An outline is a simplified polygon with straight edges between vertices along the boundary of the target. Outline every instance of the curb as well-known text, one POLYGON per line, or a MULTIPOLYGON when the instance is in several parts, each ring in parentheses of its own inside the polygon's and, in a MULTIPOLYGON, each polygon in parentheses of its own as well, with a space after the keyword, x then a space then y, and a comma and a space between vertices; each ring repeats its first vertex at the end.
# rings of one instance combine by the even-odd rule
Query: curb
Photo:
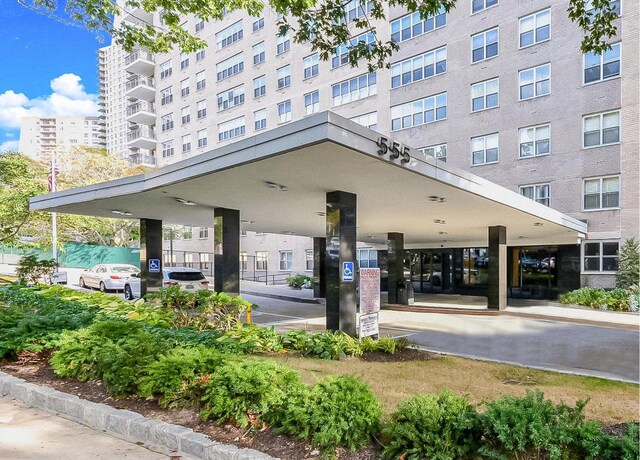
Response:
POLYGON ((317 304, 322 303, 315 298, 294 297, 290 296, 266 293, 251 291, 241 290, 240 295, 249 295, 259 297, 270 298, 272 299, 288 301, 300 303, 317 304))
POLYGON ((29 383, 0 371, 0 396, 7 396, 33 407, 47 411, 92 428, 126 440, 162 447, 170 451, 181 453, 203 460, 278 460, 254 449, 240 448, 234 445, 215 442, 205 435, 184 427, 148 418, 131 411, 114 408, 110 406, 81 399, 77 396, 29 383))

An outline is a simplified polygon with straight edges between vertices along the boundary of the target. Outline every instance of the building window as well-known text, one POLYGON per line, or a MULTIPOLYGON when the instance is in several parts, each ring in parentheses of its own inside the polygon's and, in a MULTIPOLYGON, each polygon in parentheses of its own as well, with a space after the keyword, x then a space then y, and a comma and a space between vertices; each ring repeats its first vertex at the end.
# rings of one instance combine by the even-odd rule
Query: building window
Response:
POLYGON ((473 63, 482 61, 498 55, 499 47, 498 48, 499 32, 499 28, 495 26, 495 28, 482 32, 472 36, 472 61, 473 63))
POLYGON ((267 270, 268 258, 268 252, 266 251, 256 251, 255 265, 255 269, 258 270, 267 270))
POLYGON ((583 191, 584 201, 584 210, 596 210, 614 208, 619 208, 620 179, 617 175, 610 177, 604 177, 584 179, 583 191))
POLYGON ((305 250, 305 270, 308 271, 312 271, 314 266, 314 257, 313 250, 305 250))
POLYGON ((482 136, 471 138, 472 152, 472 165, 478 165, 496 163, 499 161, 498 133, 482 136))
POLYGON ((254 86, 254 98, 257 98, 265 95, 266 93, 266 76, 263 75, 253 80, 254 86))
POLYGON ((258 18, 254 18, 252 25, 252 31, 255 32, 264 28, 265 22, 264 18, 262 17, 258 18))
POLYGON ((498 4, 498 0, 472 0, 472 14, 476 13, 496 5, 498 4))
POLYGON ((315 113, 319 111, 319 91, 317 90, 310 93, 304 94, 305 108, 305 114, 308 115, 315 113))
POLYGON ((550 154, 550 124, 536 126, 523 128, 519 129, 519 154, 520 158, 524 158, 550 154))
POLYGON ((319 59, 318 53, 314 54, 303 59, 304 73, 304 79, 308 79, 317 75, 319 71, 319 59))
POLYGON ((277 38, 277 55, 279 55, 288 51, 289 51, 291 42, 290 39, 290 32, 288 31, 283 35, 278 35, 277 38))
POLYGON ((550 64, 548 63, 536 67, 523 70, 519 72, 519 76, 520 100, 524 100, 546 95, 550 94, 550 64))
POLYGON ((279 123, 282 123, 287 122, 291 120, 291 102, 292 101, 288 100, 277 104, 279 105, 278 106, 278 111, 279 123))
POLYGON ((161 129, 163 132, 172 129, 174 126, 173 118, 172 113, 171 113, 161 117, 161 129))
POLYGON ((290 271, 292 270, 293 260, 293 252, 291 251, 280 251, 279 254, 280 255, 279 262, 279 269, 282 271, 290 271))
POLYGON ((584 242, 583 247, 583 271, 608 272, 614 272, 618 270, 619 241, 614 242, 600 241, 598 242, 584 242))
POLYGON ((418 149, 422 153, 430 156, 436 159, 446 162, 447 156, 447 143, 430 146, 424 148, 418 149))
POLYGON ((526 197, 546 206, 550 206, 549 184, 541 184, 537 185, 529 185, 520 187, 520 194, 526 197))
POLYGON ((425 20, 421 19, 419 12, 410 13, 391 22, 391 39, 397 43, 416 37, 429 32, 446 25, 446 13, 444 8, 441 8, 439 12, 434 16, 428 16, 425 20))
POLYGON ((172 73, 171 59, 160 64, 160 78, 163 79, 169 77, 172 73))
POLYGON ((204 59, 206 54, 205 51, 206 50, 201 50, 196 53, 196 62, 198 62, 204 59))
POLYGON ((471 85, 472 101, 472 112, 475 112, 498 107, 499 103, 499 79, 496 78, 471 85))
POLYGON ((173 140, 168 140, 170 141, 163 142, 162 145, 162 157, 165 158, 169 157, 174 155, 173 140))
POLYGON ((243 38, 243 28, 242 19, 224 29, 216 34, 216 42, 218 49, 224 48, 239 40, 243 38))
POLYGON ((202 100, 198 102, 197 103, 197 118, 200 119, 206 117, 206 100, 202 100))
POLYGON ((447 94, 446 92, 400 105, 391 107, 392 131, 395 131, 446 119, 447 115, 447 94))
POLYGON ((189 85, 189 79, 186 79, 181 81, 181 97, 185 97, 189 95, 190 90, 189 85))
POLYGON ((519 19, 519 45, 521 49, 535 44, 549 40, 550 36, 550 8, 519 19))
POLYGON ((611 45, 611 50, 604 51, 602 54, 587 53, 583 55, 584 80, 584 84, 592 83, 601 81, 616 77, 620 75, 620 60, 621 54, 620 43, 611 45))
POLYGON ((207 227, 199 227, 199 239, 207 239, 209 236, 209 228, 207 227))
POLYGON ((196 73, 196 87, 197 91, 203 90, 206 86, 206 82, 205 71, 201 71, 201 72, 196 73))
MULTIPOLYGON (((592 16, 596 14, 596 9, 594 5, 593 0, 585 0, 585 10, 592 16)), ((620 16, 620 0, 611 0, 610 3, 611 10, 614 12, 619 16, 620 16)))
POLYGON ((619 143, 620 141, 620 111, 609 112, 585 116, 583 118, 583 148, 593 147, 619 143))
POLYGON ((266 57, 265 48, 265 44, 264 42, 260 42, 252 47, 253 53, 253 64, 256 65, 265 62, 266 57))
POLYGON ((359 268, 374 268, 378 267, 377 250, 373 249, 357 249, 357 262, 359 268))
POLYGON ((181 235, 183 240, 191 240, 193 236, 193 228, 190 226, 185 226, 182 231, 182 235, 181 235))
POLYGON ((241 52, 217 64, 216 65, 217 80, 219 81, 225 79, 241 72, 244 70, 244 66, 243 53, 241 52))
POLYGON ((350 118, 353 121, 369 129, 373 130, 377 130, 377 111, 369 113, 350 118))
POLYGON ((218 94, 217 99, 218 111, 223 110, 239 105, 243 104, 245 100, 245 89, 244 85, 240 85, 224 92, 218 94))
POLYGON ((349 62, 348 55, 350 49, 356 46, 361 42, 367 45, 372 45, 375 41, 375 36, 373 32, 366 32, 362 34, 337 47, 332 57, 332 69, 346 64, 349 62))
POLYGON ((188 134, 182 136, 182 151, 183 153, 187 153, 191 151, 191 136, 192 135, 188 134))
POLYGON ((189 67, 189 59, 188 55, 181 55, 180 67, 182 71, 183 70, 189 67))
POLYGON ((207 133, 206 129, 202 129, 204 130, 200 130, 197 132, 198 144, 198 148, 206 147, 208 142, 207 133))
POLYGON ((161 105, 165 105, 171 103, 173 100, 172 89, 173 88, 169 87, 162 90, 161 91, 161 105))
POLYGON ((332 85, 333 106, 337 106, 361 99, 377 94, 377 83, 376 72, 368 73, 332 85))
POLYGON ((248 256, 247 252, 242 251, 244 252, 240 252, 240 261, 239 259, 240 265, 240 269, 244 271, 248 270, 248 256))
POLYGON ((186 124, 190 122, 190 109, 188 105, 187 107, 183 107, 181 110, 181 124, 186 124))
POLYGON ((447 49, 445 46, 428 52, 399 62, 391 65, 392 84, 392 88, 394 88, 432 77, 432 76, 445 73, 447 69, 447 49))
POLYGON ((351 0, 343 7, 344 13, 344 17, 341 18, 340 22, 344 24, 358 18, 362 17, 371 12, 373 8, 373 4, 371 1, 363 0, 351 0))
POLYGON ((195 29, 196 33, 204 29, 205 23, 205 21, 204 20, 197 17, 194 19, 196 20, 195 29))
POLYGON ((255 111, 254 114, 254 130, 257 131, 264 129, 266 129, 267 125, 267 114, 266 109, 260 109, 262 110, 255 111))
POLYGON ((218 140, 222 141, 230 139, 241 136, 245 134, 245 115, 237 118, 218 124, 218 140))
POLYGON ((289 64, 285 66, 277 69, 277 88, 280 89, 287 87, 291 85, 291 68, 289 64))

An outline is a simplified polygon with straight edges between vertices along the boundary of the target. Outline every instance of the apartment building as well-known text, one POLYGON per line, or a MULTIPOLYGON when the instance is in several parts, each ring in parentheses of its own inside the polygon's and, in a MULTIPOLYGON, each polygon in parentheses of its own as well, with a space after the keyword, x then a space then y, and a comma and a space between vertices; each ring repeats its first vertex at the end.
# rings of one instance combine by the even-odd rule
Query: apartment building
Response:
POLYGON ((22 117, 21 124, 19 146, 19 151, 25 155, 41 161, 48 161, 52 153, 58 151, 67 151, 82 146, 105 148, 105 130, 98 117, 46 116, 42 117, 22 117))
MULTIPOLYGON (((613 2, 621 17, 615 21, 618 32, 610 50, 600 56, 580 52, 581 32, 567 17, 566 1, 550 0, 543 4, 489 0, 464 0, 451 12, 423 19, 396 6, 387 11, 388 22, 373 21, 380 41, 395 40, 401 47, 391 58, 391 68, 369 73, 364 63, 357 67, 349 66, 345 46, 340 46, 329 61, 320 61, 307 45, 294 43, 290 36, 278 36, 277 15, 265 8, 264 15, 257 19, 237 10, 220 20, 210 24, 192 16, 183 21, 188 30, 208 42, 207 49, 191 54, 174 53, 152 56, 139 50, 124 59, 128 75, 124 93, 130 107, 142 107, 138 117, 129 119, 128 147, 148 149, 159 165, 169 164, 320 111, 330 110, 446 162, 518 192, 538 202, 588 223, 588 237, 571 248, 518 246, 510 249, 512 296, 547 296, 575 286, 558 286, 553 272, 556 258, 570 259, 580 285, 613 287, 619 246, 625 239, 638 236, 639 66, 639 4, 628 0, 613 2)), ((483 285, 482 267, 487 265, 486 248, 447 248, 446 231, 440 248, 417 248, 409 253, 406 263, 417 290, 441 292, 434 280, 451 266, 464 266, 464 289, 457 292, 472 292, 483 285)), ((352 0, 345 7, 348 19, 360 16, 371 6, 365 1, 352 0)), ((369 30, 354 35, 352 42, 374 40, 369 30)), ((160 23, 159 16, 148 15, 145 20, 160 23)), ((139 9, 124 20, 141 17, 139 9)))

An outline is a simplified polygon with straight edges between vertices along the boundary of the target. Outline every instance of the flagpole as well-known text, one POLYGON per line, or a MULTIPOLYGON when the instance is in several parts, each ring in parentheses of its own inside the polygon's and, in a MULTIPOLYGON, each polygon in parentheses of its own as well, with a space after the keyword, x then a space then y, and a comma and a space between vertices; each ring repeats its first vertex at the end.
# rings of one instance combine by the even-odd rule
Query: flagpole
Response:
MULTIPOLYGON (((56 262, 58 261, 57 238, 57 213, 52 211, 52 257, 56 262)), ((54 148, 51 159, 51 192, 56 192, 56 152, 54 148)))

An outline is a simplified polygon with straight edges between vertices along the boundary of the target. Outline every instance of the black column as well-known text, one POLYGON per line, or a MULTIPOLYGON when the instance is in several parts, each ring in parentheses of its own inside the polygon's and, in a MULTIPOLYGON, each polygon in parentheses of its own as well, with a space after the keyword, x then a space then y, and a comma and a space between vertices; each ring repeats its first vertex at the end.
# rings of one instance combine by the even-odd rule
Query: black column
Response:
POLYGON ((149 292, 155 292, 162 288, 162 220, 140 219, 140 267, 141 271, 140 288, 140 294, 142 298, 149 292))
POLYGON ((240 279, 240 264, 239 260, 240 252, 240 218, 239 211, 225 208, 215 208, 214 213, 214 287, 216 292, 224 292, 232 294, 238 294, 240 289, 239 281, 240 279))
POLYGON ((502 310, 506 308, 507 304, 507 252, 506 227, 502 226, 493 226, 488 228, 488 309, 502 310))
POLYGON ((313 259, 314 263, 313 268, 313 277, 314 281, 313 285, 314 293, 314 297, 319 298, 326 298, 326 279, 325 275, 326 265, 326 237, 313 237, 313 259))
POLYGON ((387 234, 387 250, 388 286, 388 303, 393 304, 399 303, 397 296, 398 283, 404 279, 404 233, 399 233, 391 232, 387 234))
POLYGON ((353 267, 355 272, 356 254, 356 194, 340 191, 327 192, 326 199, 326 322, 326 329, 331 330, 340 330, 353 336, 356 336, 356 284, 355 273, 353 273, 352 281, 345 280, 343 274, 343 263, 353 267))

